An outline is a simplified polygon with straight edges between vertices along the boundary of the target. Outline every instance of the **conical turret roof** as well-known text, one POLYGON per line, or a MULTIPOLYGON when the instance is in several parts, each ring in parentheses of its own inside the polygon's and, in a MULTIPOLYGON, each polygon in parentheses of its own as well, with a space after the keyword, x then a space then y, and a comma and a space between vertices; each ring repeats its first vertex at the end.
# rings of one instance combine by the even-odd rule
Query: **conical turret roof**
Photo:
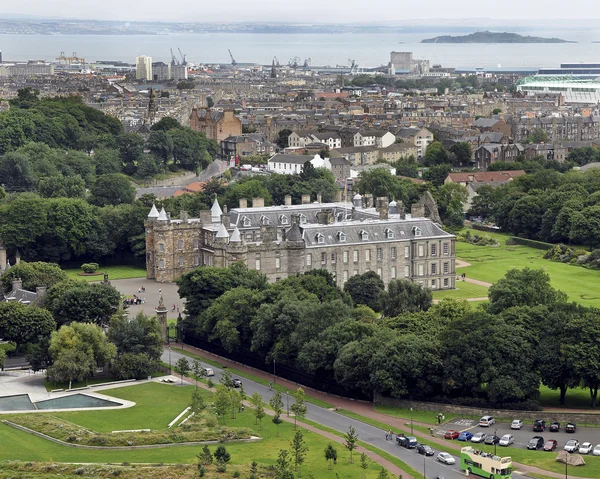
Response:
POLYGON ((219 223, 221 220, 221 216, 223 213, 221 208, 217 200, 216 195, 213 204, 211 208, 211 219, 213 223, 219 223))
POLYGON ((158 218, 159 214, 159 213, 154 203, 148 215, 148 218, 151 219, 158 218))
POLYGON ((221 223, 219 226, 219 228, 216 237, 219 238, 229 238, 229 234, 225 226, 221 223))
POLYGON ((237 226, 236 226, 230 238, 230 243, 233 242, 241 242, 241 235, 239 230, 237 226))
POLYGON ((162 207, 159 214, 157 218, 158 221, 168 221, 168 217, 164 207, 162 207))

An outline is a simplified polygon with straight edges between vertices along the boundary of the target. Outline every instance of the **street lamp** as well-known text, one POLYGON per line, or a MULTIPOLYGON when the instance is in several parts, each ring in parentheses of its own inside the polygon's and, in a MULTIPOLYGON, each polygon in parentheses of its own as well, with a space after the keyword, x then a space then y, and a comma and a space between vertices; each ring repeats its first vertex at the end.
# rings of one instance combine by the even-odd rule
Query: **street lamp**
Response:
POLYGON ((171 374, 171 347, 169 344, 168 350, 169 366, 169 374, 171 374))
POLYGON ((496 457, 497 445, 497 429, 495 429, 494 434, 494 454, 496 457))
POLYGON ((273 384, 276 384, 276 361, 274 357, 273 360, 273 384))
POLYGON ((414 408, 410 407, 410 412, 411 428, 411 436, 413 433, 413 420, 412 415, 413 409, 414 408))
POLYGON ((290 413, 289 412, 289 390, 286 390, 286 395, 287 411, 287 415, 289 418, 290 413))
POLYGON ((568 479, 568 461, 570 457, 570 455, 567 451, 565 454, 565 479, 568 479))
POLYGON ((424 466, 423 470, 424 470, 423 474, 423 478, 426 479, 426 457, 427 457, 425 453, 423 457, 424 461, 424 466))

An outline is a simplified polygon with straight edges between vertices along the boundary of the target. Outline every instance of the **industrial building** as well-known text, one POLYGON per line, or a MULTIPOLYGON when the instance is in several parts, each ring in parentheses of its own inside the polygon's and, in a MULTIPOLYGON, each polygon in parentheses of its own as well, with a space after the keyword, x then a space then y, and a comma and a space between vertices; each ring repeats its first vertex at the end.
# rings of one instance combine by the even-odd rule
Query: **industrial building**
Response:
POLYGON ((54 65, 41 61, 29 61, 26 63, 3 63, 0 67, 0 77, 22 77, 39 76, 54 75, 54 65))
POLYGON ((551 94, 561 94, 564 98, 566 103, 573 103, 596 104, 600 103, 600 80, 594 79, 588 79, 577 76, 569 75, 536 75, 519 80, 516 84, 516 90, 532 96, 546 93, 551 94))
POLYGON ((419 75, 427 73, 430 71, 429 60, 423 60, 413 59, 413 55, 412 52, 391 52, 390 57, 390 62, 388 68, 388 74, 392 75, 399 74, 415 74, 419 75))

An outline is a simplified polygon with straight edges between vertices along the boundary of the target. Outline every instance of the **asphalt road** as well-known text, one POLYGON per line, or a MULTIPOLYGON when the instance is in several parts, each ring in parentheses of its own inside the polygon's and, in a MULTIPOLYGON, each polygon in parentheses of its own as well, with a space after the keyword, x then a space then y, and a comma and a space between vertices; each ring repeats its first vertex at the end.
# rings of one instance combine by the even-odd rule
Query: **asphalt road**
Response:
MULTIPOLYGON (((490 427, 480 427, 477 420, 463 419, 457 419, 443 426, 447 429, 454 429, 460 431, 468 431, 474 434, 478 432, 483 432, 487 434, 494 434, 494 430, 499 437, 501 437, 506 434, 512 434, 515 439, 513 445, 506 447, 497 446, 499 450, 498 455, 510 455, 510 448, 521 448, 525 449, 530 439, 535 436, 541 436, 544 440, 555 439, 558 443, 556 451, 561 450, 568 440, 574 439, 578 440, 580 444, 584 442, 591 442, 594 446, 600 443, 600 428, 578 427, 575 433, 567 433, 563 430, 566 424, 561 424, 561 430, 557 433, 551 433, 548 428, 552 421, 551 417, 545 417, 543 413, 540 413, 540 419, 546 420, 546 430, 543 432, 534 432, 532 422, 524 423, 522 429, 518 430, 510 430, 510 423, 497 423, 490 427)), ((548 454, 544 450, 538 450, 540 454, 548 454)))
MULTIPOLYGON (((456 464, 452 466, 444 465, 436 460, 437 450, 436 455, 425 458, 414 450, 408 450, 395 444, 395 441, 385 441, 385 431, 326 409, 307 403, 307 419, 343 433, 348 431, 349 425, 355 427, 359 435, 359 439, 391 454, 420 472, 424 471, 426 479, 435 479, 439 477, 446 479, 463 479, 464 475, 459 471, 459 458, 455 456, 456 464)), ((242 378, 245 393, 249 396, 257 392, 261 395, 267 403, 274 394, 269 388, 242 378)), ((172 366, 180 358, 185 357, 173 347, 170 353, 170 359, 172 366)), ((210 365, 203 364, 216 372, 213 381, 218 382, 221 375, 221 370, 210 365)), ((169 363, 169 351, 164 351, 162 359, 165 363, 169 363)), ((287 403, 292 404, 292 398, 285 395, 283 397, 287 409, 287 403)))

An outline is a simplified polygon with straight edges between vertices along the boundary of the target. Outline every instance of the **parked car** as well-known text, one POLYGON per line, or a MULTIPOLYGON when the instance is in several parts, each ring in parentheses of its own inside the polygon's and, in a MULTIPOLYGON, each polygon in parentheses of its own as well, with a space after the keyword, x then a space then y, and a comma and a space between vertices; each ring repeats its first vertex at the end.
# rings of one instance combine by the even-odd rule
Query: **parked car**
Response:
POLYGON ((509 446, 509 445, 514 443, 514 436, 511 435, 511 434, 510 434, 503 435, 498 444, 501 446, 509 446))
POLYGON ((211 368, 205 368, 205 376, 210 377, 215 376, 214 370, 211 368))
POLYGON ((488 427, 489 427, 494 424, 495 424, 495 420, 492 416, 486 415, 481 418, 479 422, 479 426, 488 427))
POLYGON ((519 430, 521 429, 523 425, 523 421, 521 420, 513 420, 511 424, 511 429, 515 429, 519 430))
POLYGON ((581 444, 578 450, 579 454, 588 454, 593 451, 593 446, 592 444, 588 442, 585 442, 581 444))
POLYGON ((458 438, 460 434, 458 431, 454 430, 449 430, 445 432, 444 437, 446 439, 456 439, 458 438))
POLYGON ((542 432, 545 430, 546 424, 544 420, 535 420, 533 426, 533 431, 536 432, 542 432))
POLYGON ((241 379, 237 378, 233 378, 235 379, 232 379, 233 385, 235 388, 239 388, 242 387, 242 383, 241 379))
POLYGON ((576 431, 576 424, 572 423, 567 423, 565 427, 565 431, 568 433, 575 433, 576 431))
POLYGON ((419 454, 423 454, 426 456, 432 456, 435 454, 433 449, 428 445, 421 444, 417 444, 416 450, 419 454))
POLYGON ((471 442, 474 443, 482 443, 484 442, 486 438, 486 434, 481 432, 478 432, 471 438, 471 442))
POLYGON ((579 448, 580 443, 576 440, 569 440, 564 447, 564 450, 571 453, 577 452, 579 448))
POLYGON ((487 435, 485 440, 485 444, 490 445, 498 444, 500 440, 500 439, 497 435, 493 434, 489 435, 487 435))
POLYGON ((473 436, 473 434, 467 431, 464 431, 459 434, 458 439, 460 441, 470 441, 473 436))
POLYGON ((535 436, 528 442, 527 447, 527 449, 536 450, 544 446, 544 439, 540 436, 535 436))
POLYGON ((549 431, 552 432, 559 432, 560 430, 560 426, 561 426, 560 422, 554 421, 556 422, 552 422, 549 428, 549 431))
POLYGON ((445 464, 451 465, 455 464, 455 458, 451 455, 448 453, 444 452, 440 452, 437 456, 437 460, 445 464))
POLYGON ((596 456, 600 456, 600 444, 599 444, 595 446, 592 452, 593 455, 596 456))
POLYGON ((549 452, 553 451, 557 448, 558 444, 557 440, 551 439, 547 441, 546 442, 543 447, 544 451, 549 451, 549 452))
POLYGON ((413 436, 408 436, 400 435, 396 437, 397 444, 408 449, 416 448, 418 443, 417 439, 413 436))

